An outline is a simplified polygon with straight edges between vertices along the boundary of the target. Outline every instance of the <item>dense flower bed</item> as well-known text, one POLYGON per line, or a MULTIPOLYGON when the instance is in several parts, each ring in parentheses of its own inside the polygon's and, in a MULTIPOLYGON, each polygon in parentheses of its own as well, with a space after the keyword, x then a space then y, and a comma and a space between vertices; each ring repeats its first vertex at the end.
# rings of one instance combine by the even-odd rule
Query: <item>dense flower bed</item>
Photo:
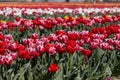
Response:
POLYGON ((108 8, 110 7, 102 8, 77 8, 73 9, 67 8, 62 9, 44 8, 46 9, 36 8, 32 9, 28 8, 15 8, 5 7, 0 9, 0 51, 0 73, 1 71, 0 78, 2 80, 102 80, 107 79, 113 75, 116 68, 119 69, 120 61, 120 52, 119 54, 120 46, 120 8, 116 7, 108 8))

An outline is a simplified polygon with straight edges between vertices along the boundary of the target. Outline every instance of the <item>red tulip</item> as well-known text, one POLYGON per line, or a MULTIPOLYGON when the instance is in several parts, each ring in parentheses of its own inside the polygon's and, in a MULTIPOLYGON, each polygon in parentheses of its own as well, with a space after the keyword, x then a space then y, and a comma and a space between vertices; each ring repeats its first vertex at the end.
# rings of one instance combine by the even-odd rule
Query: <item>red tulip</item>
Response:
POLYGON ((87 56, 91 55, 91 50, 83 49, 81 51, 83 55, 87 56))
POLYGON ((6 49, 4 48, 0 48, 0 55, 4 55, 6 53, 6 49))
POLYGON ((15 19, 17 22, 21 20, 19 19, 21 18, 17 17, 15 19))
POLYGON ((4 35, 2 34, 0 34, 0 40, 4 40, 4 35))
POLYGON ((49 68, 48 66, 48 71, 54 73, 57 71, 58 71, 59 68, 57 64, 50 64, 49 68))
POLYGON ((24 59, 28 59, 29 55, 28 51, 26 50, 19 50, 18 53, 18 57, 24 59))
POLYGON ((20 29, 19 27, 19 31, 22 32, 25 30, 25 29, 21 27, 20 29))
POLYGON ((68 45, 66 46, 66 50, 69 54, 73 54, 75 51, 75 47, 71 46, 72 45, 68 45))

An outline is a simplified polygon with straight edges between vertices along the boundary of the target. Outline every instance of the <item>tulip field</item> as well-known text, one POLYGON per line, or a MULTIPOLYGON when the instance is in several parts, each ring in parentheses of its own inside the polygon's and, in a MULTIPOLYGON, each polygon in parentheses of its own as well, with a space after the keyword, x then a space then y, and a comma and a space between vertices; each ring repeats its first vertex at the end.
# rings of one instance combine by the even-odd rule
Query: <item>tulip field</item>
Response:
POLYGON ((0 61, 0 80, 112 80, 112 76, 120 75, 120 4, 118 3, 103 4, 103 3, 96 4, 88 3, 87 2, 85 6, 83 3, 59 3, 56 6, 55 3, 36 3, 37 5, 33 3, 24 4, 16 3, 18 4, 11 3, 8 5, 0 3, 0 61))

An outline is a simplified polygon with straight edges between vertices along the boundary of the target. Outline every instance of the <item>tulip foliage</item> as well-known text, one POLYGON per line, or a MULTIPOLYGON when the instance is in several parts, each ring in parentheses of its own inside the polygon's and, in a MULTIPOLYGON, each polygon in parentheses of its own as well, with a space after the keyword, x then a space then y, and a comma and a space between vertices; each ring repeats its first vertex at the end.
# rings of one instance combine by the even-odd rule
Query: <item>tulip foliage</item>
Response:
POLYGON ((33 9, 25 8, 10 8, 1 8, 0 15, 1 20, 0 23, 0 72, 1 72, 0 76, 0 80, 103 80, 107 78, 117 74, 116 70, 120 70, 119 66, 120 64, 120 51, 119 53, 120 47, 120 8, 115 7, 111 8, 81 8, 71 9, 67 8, 61 9, 55 9, 49 8, 43 9, 37 8, 33 9))

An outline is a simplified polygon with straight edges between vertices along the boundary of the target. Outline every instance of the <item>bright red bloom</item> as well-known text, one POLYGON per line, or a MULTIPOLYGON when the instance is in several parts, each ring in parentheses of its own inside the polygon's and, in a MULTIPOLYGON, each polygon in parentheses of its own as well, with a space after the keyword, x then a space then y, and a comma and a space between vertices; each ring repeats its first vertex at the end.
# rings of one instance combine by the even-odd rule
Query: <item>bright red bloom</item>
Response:
POLYGON ((4 48, 0 48, 0 55, 4 55, 6 51, 6 49, 4 48))
POLYGON ((77 40, 79 37, 80 36, 76 33, 68 33, 68 38, 71 40, 77 40))
POLYGON ((21 27, 20 29, 19 27, 19 31, 22 32, 25 30, 25 29, 21 27))
POLYGON ((40 56, 40 53, 36 52, 35 51, 35 55, 36 57, 40 56))
POLYGON ((28 59, 29 55, 28 51, 26 50, 19 50, 18 53, 18 57, 24 59, 28 59))
POLYGON ((91 50, 83 49, 81 51, 83 55, 87 56, 91 55, 91 50))
POLYGON ((8 27, 11 31, 15 26, 13 22, 7 22, 8 27))
POLYGON ((65 49, 64 47, 60 46, 56 46, 56 48, 59 54, 60 54, 64 53, 65 49))
POLYGON ((103 34, 105 32, 105 28, 103 27, 99 28, 98 29, 100 34, 103 34))
POLYGON ((21 23, 22 24, 24 25, 26 20, 22 20, 21 23))
POLYGON ((4 40, 4 35, 2 34, 0 34, 0 40, 4 40))
POLYGON ((64 44, 58 43, 55 44, 56 50, 59 54, 60 54, 64 53, 65 49, 65 48, 64 44))
POLYGON ((73 54, 74 53, 76 49, 75 50, 76 44, 77 43, 73 40, 68 40, 66 44, 66 50, 69 54, 73 54))
POLYGON ((56 64, 52 64, 48 67, 48 71, 54 73, 59 69, 58 65, 56 64))
POLYGON ((53 27, 51 23, 52 22, 46 21, 45 20, 45 24, 43 24, 44 27, 48 29, 51 29, 53 27))
POLYGON ((0 48, 5 48, 5 42, 1 41, 0 42, 0 48))
POLYGON ((99 33, 99 32, 98 28, 94 28, 90 31, 93 33, 99 33))
POLYGON ((66 43, 66 45, 71 45, 73 47, 77 46, 76 45, 76 41, 72 40, 68 40, 66 43))
POLYGON ((21 18, 17 17, 15 19, 17 22, 21 20, 19 19, 21 18))
POLYGON ((69 45, 66 46, 66 50, 69 54, 73 54, 75 52, 75 48, 73 46, 69 45))
POLYGON ((4 55, 6 51, 5 47, 5 43, 2 41, 0 41, 0 54, 3 55, 4 55))
POLYGON ((25 46, 23 45, 19 45, 18 48, 18 50, 25 50, 25 46))
POLYGON ((59 30, 54 33, 57 35, 63 35, 67 33, 63 30, 59 30))
POLYGON ((38 25, 39 27, 40 23, 40 22, 36 20, 32 20, 33 24, 34 25, 38 25))

